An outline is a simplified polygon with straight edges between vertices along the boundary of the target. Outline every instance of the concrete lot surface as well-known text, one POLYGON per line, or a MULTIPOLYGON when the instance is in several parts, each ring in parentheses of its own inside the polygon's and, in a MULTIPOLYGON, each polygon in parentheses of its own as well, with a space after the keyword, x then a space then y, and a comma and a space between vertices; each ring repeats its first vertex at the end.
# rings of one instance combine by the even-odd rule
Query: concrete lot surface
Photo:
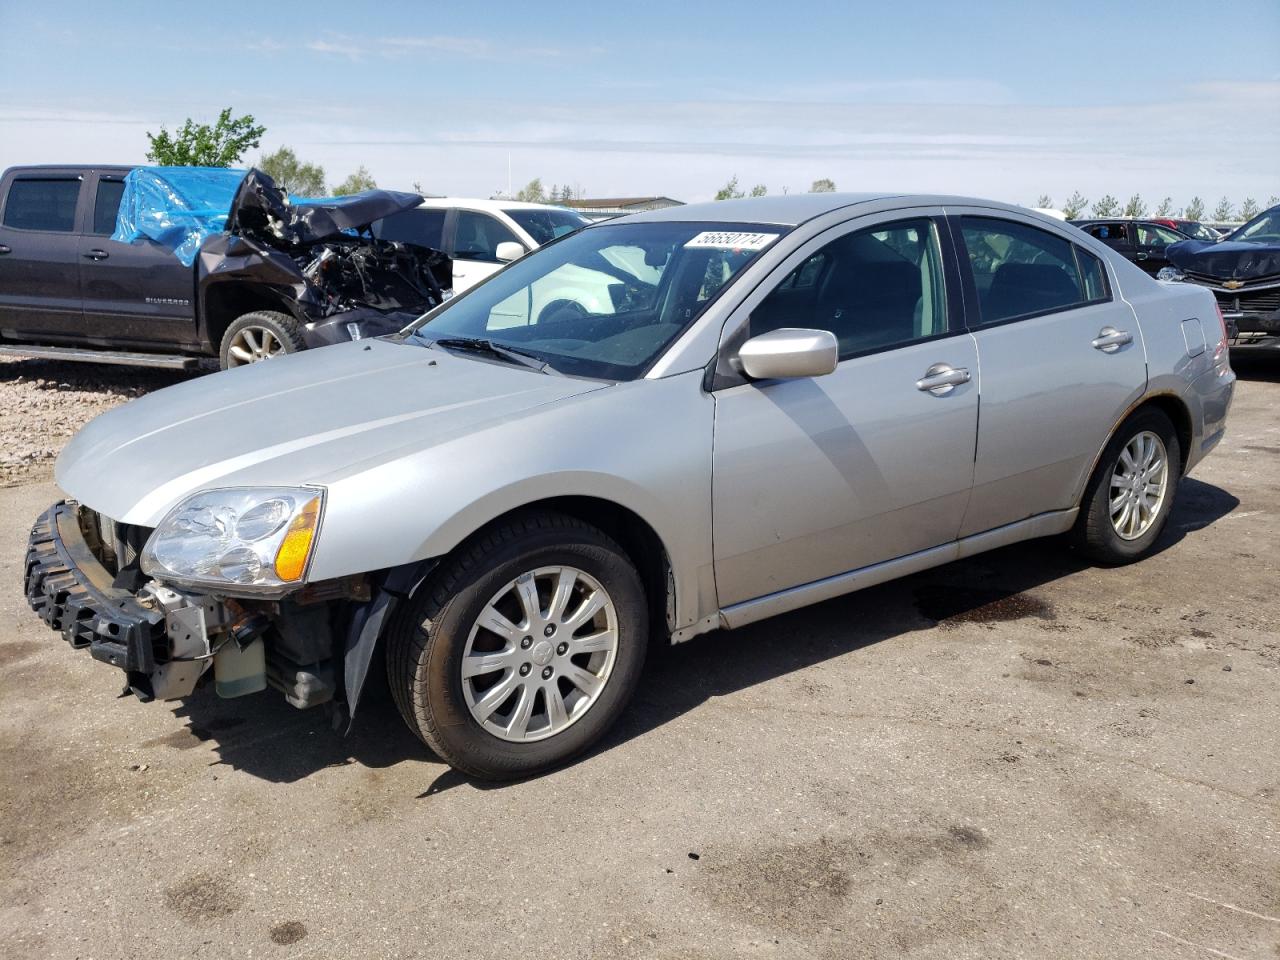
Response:
POLYGON ((1280 946, 1280 364, 1245 364, 1228 435, 1221 448, 1184 484, 1158 556, 1121 570, 1090 569, 1050 542, 1024 544, 730 633, 713 634, 653 657, 631 712, 599 749, 567 769, 513 786, 481 787, 452 774, 412 738, 382 696, 348 740, 330 733, 320 712, 297 713, 274 694, 221 702, 208 689, 181 707, 117 699, 122 675, 67 647, 37 621, 21 597, 21 562, 28 524, 57 494, 47 481, 0 490, 0 958, 218 957, 873 958, 1277 958, 1280 946))

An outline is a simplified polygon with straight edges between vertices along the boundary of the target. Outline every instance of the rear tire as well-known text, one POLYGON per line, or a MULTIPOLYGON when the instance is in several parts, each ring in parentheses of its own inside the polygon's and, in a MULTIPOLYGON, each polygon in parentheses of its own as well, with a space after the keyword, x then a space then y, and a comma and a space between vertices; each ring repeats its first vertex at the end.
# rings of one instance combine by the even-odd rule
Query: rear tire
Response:
POLYGON ((541 511, 521 515, 488 529, 460 546, 393 616, 386 639, 388 680, 398 709, 410 728, 441 758, 461 772, 480 779, 508 780, 544 772, 582 753, 598 740, 622 713, 639 679, 648 641, 648 608, 638 572, 619 546, 599 530, 564 514, 541 511))
POLYGON ((305 347, 299 323, 291 316, 282 312, 261 310, 249 312, 236 319, 228 328, 222 338, 219 354, 220 367, 224 370, 299 351, 305 347))
POLYGON ((1093 561, 1105 565, 1121 565, 1140 560, 1151 552, 1172 511, 1182 466, 1182 454, 1173 424, 1165 413, 1153 407, 1136 412, 1118 428, 1101 456, 1082 498, 1081 511, 1071 535, 1074 547, 1093 561))

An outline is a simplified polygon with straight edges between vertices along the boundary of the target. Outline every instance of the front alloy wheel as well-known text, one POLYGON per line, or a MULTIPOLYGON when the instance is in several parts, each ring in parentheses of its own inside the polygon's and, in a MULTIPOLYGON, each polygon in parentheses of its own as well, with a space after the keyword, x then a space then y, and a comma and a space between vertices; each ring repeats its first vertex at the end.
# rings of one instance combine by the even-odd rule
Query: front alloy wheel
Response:
POLYGON ((411 729, 446 762, 467 774, 484 779, 511 779, 551 769, 587 749, 616 721, 638 682, 648 642, 648 604, 638 572, 622 547, 600 530, 564 513, 526 512, 482 530, 452 552, 408 601, 401 603, 386 631, 388 679, 398 708, 411 729))
POLYGON ((570 566, 550 566, 523 573, 499 589, 484 608, 472 628, 463 653, 460 672, 465 700, 473 718, 488 732, 506 741, 527 742, 554 736, 579 720, 598 700, 610 678, 618 649, 617 609, 603 586, 583 571, 570 566))

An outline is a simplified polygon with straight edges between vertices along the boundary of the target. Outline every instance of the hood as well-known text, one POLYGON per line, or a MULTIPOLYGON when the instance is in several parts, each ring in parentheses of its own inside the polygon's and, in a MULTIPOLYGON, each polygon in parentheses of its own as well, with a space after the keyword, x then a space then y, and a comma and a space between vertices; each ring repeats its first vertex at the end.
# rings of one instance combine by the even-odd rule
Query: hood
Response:
POLYGON ((1225 240, 1218 242, 1187 240, 1166 247, 1166 255, 1170 263, 1182 270, 1222 280, 1230 279, 1249 280, 1280 274, 1280 244, 1225 240))
POLYGON ((533 370, 451 354, 410 341, 375 340, 354 342, 303 352, 206 376, 149 394, 96 418, 76 435, 59 456, 54 473, 60 487, 69 496, 118 521, 152 527, 182 498, 200 490, 225 486, 321 484, 362 464, 374 465, 423 450, 462 434, 517 417, 543 405, 608 386, 604 383, 547 375, 533 370))
POLYGON ((290 200, 268 175, 255 168, 245 175, 232 200, 225 229, 231 234, 257 238, 273 245, 282 244, 290 248, 322 242, 352 231, 363 231, 378 219, 416 207, 423 201, 419 194, 384 190, 371 190, 343 197, 290 200))

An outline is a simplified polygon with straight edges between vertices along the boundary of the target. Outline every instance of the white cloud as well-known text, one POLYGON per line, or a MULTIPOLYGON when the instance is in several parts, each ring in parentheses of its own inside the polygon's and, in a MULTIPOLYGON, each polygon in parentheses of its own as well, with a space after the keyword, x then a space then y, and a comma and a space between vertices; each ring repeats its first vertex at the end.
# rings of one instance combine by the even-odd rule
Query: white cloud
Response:
MULTIPOLYGON (((1274 158, 1280 154, 1280 82, 1202 83, 1173 89, 1154 103, 1044 106, 1011 102, 994 86, 982 102, 952 103, 931 97, 940 89, 925 81, 893 90, 843 90, 848 99, 820 101, 799 89, 775 91, 780 98, 624 102, 587 90, 579 102, 449 101, 447 112, 390 99, 331 102, 284 90, 259 96, 253 113, 269 128, 262 153, 286 143, 306 159, 323 164, 334 182, 364 163, 384 186, 406 188, 416 179, 433 192, 483 196, 506 186, 508 155, 517 186, 537 175, 546 183, 573 183, 596 195, 664 194, 687 200, 706 199, 734 173, 746 184, 766 183, 772 192, 805 189, 813 179, 829 175, 845 190, 878 189, 959 193, 1026 202, 1046 191, 1060 202, 1075 189, 1092 198, 1140 192, 1151 201, 1170 194, 1180 204, 1195 196, 1263 199, 1280 191, 1274 158), (882 102, 907 93, 919 103, 882 102)), ((188 114, 213 115, 217 106, 187 102, 132 102, 132 111, 52 104, 0 109, 0 165, 19 162, 141 161, 147 144, 142 132, 159 128, 159 116, 173 126, 188 114)), ((458 55, 483 56, 483 47, 464 47, 458 55)))

